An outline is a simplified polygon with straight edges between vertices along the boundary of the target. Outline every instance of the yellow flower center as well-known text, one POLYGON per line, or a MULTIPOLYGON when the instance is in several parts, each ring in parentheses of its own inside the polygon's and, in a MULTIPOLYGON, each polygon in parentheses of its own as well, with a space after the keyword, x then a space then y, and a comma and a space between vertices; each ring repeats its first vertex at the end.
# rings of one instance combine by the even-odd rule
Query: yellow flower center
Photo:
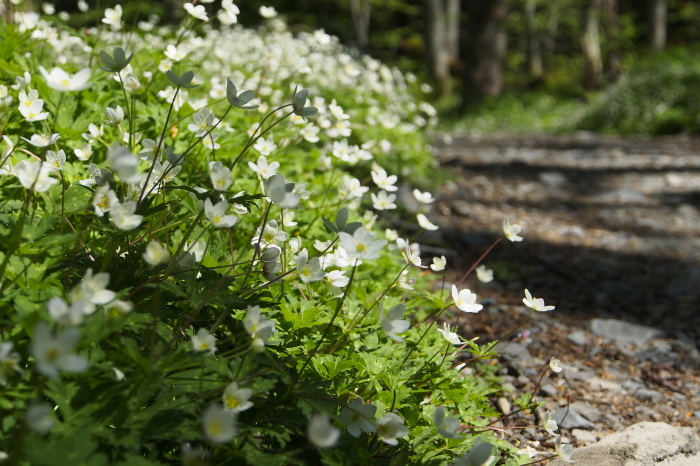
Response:
POLYGON ((240 402, 235 396, 231 395, 227 395, 225 399, 226 408, 233 409, 240 405, 240 402))

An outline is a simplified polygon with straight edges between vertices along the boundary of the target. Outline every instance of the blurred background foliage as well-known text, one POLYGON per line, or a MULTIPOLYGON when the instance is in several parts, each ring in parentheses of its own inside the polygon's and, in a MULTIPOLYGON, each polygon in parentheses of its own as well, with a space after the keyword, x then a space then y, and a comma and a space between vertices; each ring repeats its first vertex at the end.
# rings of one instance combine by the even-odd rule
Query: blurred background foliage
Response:
MULTIPOLYGON (((472 132, 511 131, 515 132, 589 130, 610 133, 670 134, 700 132, 697 97, 700 80, 700 0, 264 0, 236 2, 241 11, 239 22, 246 26, 272 27, 257 12, 261 5, 274 6, 292 31, 309 31, 321 28, 361 51, 412 72, 433 85, 433 97, 449 128, 472 132)), ((180 0, 123 1, 125 23, 135 24, 157 14, 162 21, 174 23, 183 12, 180 0)), ((70 12, 69 25, 86 28, 99 22, 104 8, 115 5, 114 1, 91 1, 89 12, 78 12, 75 0, 54 0, 55 10, 70 12)), ((213 16, 220 2, 205 5, 213 16)))

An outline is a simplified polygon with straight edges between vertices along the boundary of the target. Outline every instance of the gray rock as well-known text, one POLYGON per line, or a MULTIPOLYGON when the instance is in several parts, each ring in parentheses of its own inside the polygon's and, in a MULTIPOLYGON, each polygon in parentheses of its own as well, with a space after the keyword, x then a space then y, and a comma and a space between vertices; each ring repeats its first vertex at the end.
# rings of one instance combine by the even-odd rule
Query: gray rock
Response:
POLYGON ((540 173, 538 177, 541 182, 545 185, 550 188, 558 188, 566 185, 570 182, 565 175, 560 172, 544 172, 540 173))
POLYGON ((494 350, 502 355, 506 360, 517 362, 529 359, 532 357, 526 346, 518 342, 500 342, 495 346, 494 350))
POLYGON ((657 391, 645 388, 637 390, 634 394, 634 396, 639 399, 645 401, 649 401, 655 403, 659 403, 664 399, 664 395, 657 391))
POLYGON ((562 373, 564 377, 568 380, 577 381, 587 381, 595 377, 595 372, 587 368, 583 367, 567 366, 562 373))
POLYGON ((653 338, 659 338, 665 334, 661 330, 645 326, 622 321, 615 319, 608 319, 596 318, 591 321, 591 330, 594 334, 608 338, 622 343, 631 344, 642 344, 653 338))
POLYGON ((575 344, 579 346, 584 346, 587 342, 586 332, 582 330, 579 330, 572 332, 567 335, 568 340, 575 344))
POLYGON ((540 386, 540 391, 544 393, 546 395, 552 397, 556 396, 559 392, 557 388, 552 384, 545 384, 540 386))
POLYGON ((578 429, 572 429, 572 435, 578 444, 585 445, 589 445, 596 442, 598 439, 598 435, 594 432, 586 430, 578 429))
POLYGON ((497 401, 497 405, 499 410, 503 414, 507 416, 511 413, 511 407, 510 403, 507 398, 503 397, 499 397, 497 401))
MULTIPOLYGON (((575 450, 572 459, 578 461, 576 466, 646 466, 650 465, 681 466, 697 466, 700 462, 700 438, 692 428, 684 427, 674 427, 664 423, 641 422, 624 430, 607 436, 595 444, 575 450)), ((548 464, 552 466, 564 466, 568 464, 560 458, 548 464)))
POLYGON ((648 361, 658 365, 662 365, 670 362, 678 360, 678 354, 674 352, 670 351, 661 351, 653 347, 649 347, 641 351, 634 352, 633 356, 641 360, 648 361))
POLYGON ((609 391, 615 393, 622 393, 623 389, 622 385, 616 382, 595 377, 587 381, 588 384, 592 390, 605 391, 609 391))
POLYGON ((603 192, 592 197, 592 200, 603 203, 635 204, 645 204, 649 203, 649 198, 640 192, 626 188, 619 189, 613 190, 603 192))
POLYGON ((595 425, 570 407, 563 407, 556 411, 553 418, 557 422, 560 427, 567 429, 595 429, 595 425))
POLYGON ((596 407, 589 404, 585 402, 578 401, 571 404, 571 408, 582 415, 587 419, 592 422, 598 422, 602 420, 602 414, 596 407))

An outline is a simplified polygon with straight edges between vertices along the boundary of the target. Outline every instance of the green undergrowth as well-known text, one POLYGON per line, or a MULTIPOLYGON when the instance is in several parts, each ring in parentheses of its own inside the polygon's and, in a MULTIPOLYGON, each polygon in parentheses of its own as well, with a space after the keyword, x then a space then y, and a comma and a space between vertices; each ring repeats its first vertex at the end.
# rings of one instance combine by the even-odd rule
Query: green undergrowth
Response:
MULTIPOLYGON (((480 344, 469 332, 469 315, 484 308, 467 287, 478 283, 472 275, 448 290, 440 286, 445 259, 422 260, 414 235, 439 228, 427 216, 433 195, 414 190, 419 212, 406 210, 394 194, 399 184, 427 186, 436 173, 426 134, 437 122, 434 107, 423 101, 415 78, 344 47, 323 31, 293 35, 271 16, 265 28, 250 30, 234 24, 236 6, 226 0, 218 11, 191 3, 178 30, 144 22, 127 31, 117 4, 105 11, 99 28, 72 30, 52 16, 51 23, 28 11, 0 23, 0 127, 3 135, 0 181, 0 458, 10 464, 150 465, 169 464, 263 465, 452 464, 523 464, 532 454, 496 435, 504 419, 491 402, 500 394, 494 343, 480 344), (439 324, 442 318, 460 316, 461 328, 439 324)), ((540 402, 523 392, 517 412, 534 412, 540 402)), ((524 304, 533 310, 552 310, 526 290, 524 304)), ((518 225, 503 223, 509 240, 520 241, 518 225)), ((558 445, 555 455, 570 456, 569 450, 558 445)))

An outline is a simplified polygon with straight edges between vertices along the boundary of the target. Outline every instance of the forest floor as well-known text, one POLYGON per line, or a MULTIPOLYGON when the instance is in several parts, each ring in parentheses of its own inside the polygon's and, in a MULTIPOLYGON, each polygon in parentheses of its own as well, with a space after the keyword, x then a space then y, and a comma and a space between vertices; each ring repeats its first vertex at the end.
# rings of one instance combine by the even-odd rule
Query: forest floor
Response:
MULTIPOLYGON (((447 283, 457 283, 493 242, 503 237, 502 224, 504 217, 522 226, 524 241, 516 244, 503 239, 482 262, 495 272, 495 281, 482 285, 470 274, 462 287, 474 290, 485 305, 482 313, 463 316, 458 321, 462 338, 480 337, 479 341, 502 340, 504 382, 514 393, 493 401, 502 413, 513 413, 518 390, 535 390, 548 409, 558 411, 562 435, 576 446, 588 445, 605 435, 641 421, 657 421, 700 429, 700 154, 700 140, 682 137, 654 138, 618 138, 579 134, 570 136, 509 136, 465 137, 438 135, 434 147, 437 159, 451 177, 438 187, 430 218, 441 225, 439 232, 424 232, 417 240, 425 246, 423 256, 446 254, 448 265, 447 283), (525 288, 557 309, 547 313, 536 313, 527 321, 528 311, 522 303, 525 288), (552 357, 560 359, 565 371, 539 378, 552 357)), ((524 447, 552 441, 542 429, 506 429, 506 435, 524 447)), ((539 423, 543 413, 516 413, 497 424, 506 428, 539 423)))

